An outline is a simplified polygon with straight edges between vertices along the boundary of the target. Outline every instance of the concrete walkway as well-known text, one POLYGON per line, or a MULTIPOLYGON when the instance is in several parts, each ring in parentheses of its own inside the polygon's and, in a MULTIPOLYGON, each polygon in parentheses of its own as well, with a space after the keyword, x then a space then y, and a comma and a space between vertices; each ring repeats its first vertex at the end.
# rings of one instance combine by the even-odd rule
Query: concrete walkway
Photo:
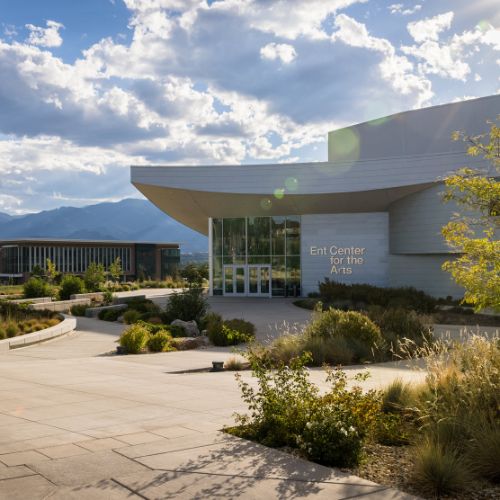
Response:
MULTIPOLYGON (((61 499, 204 498, 358 498, 402 499, 410 496, 341 472, 294 458, 290 455, 226 435, 218 431, 224 426, 233 424, 233 411, 246 412, 233 373, 171 373, 185 368, 208 367, 212 359, 223 359, 232 355, 229 349, 207 350, 132 356, 109 355, 123 326, 86 318, 79 320, 78 331, 66 338, 0 355, 0 499, 61 499)), ((380 368, 380 380, 385 379, 384 372, 394 375, 388 368, 380 368)), ((416 374, 401 367, 392 367, 412 377, 416 374)), ((321 371, 312 371, 312 378, 323 378, 321 371)), ((244 372, 245 379, 250 381, 250 373, 244 372)))

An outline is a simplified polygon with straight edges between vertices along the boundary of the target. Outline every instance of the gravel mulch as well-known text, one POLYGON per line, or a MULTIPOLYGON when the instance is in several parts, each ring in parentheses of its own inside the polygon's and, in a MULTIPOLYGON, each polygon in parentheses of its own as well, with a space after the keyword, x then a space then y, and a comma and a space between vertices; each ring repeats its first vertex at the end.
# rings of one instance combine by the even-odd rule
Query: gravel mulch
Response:
MULTIPOLYGON (((365 447, 365 458, 362 464, 356 467, 342 470, 382 485, 391 487, 422 498, 435 498, 420 490, 416 484, 411 482, 412 466, 412 448, 408 446, 386 446, 378 444, 370 444, 365 447)), ((493 485, 487 482, 476 482, 467 490, 455 495, 442 496, 439 500, 500 500, 500 485, 493 485)))

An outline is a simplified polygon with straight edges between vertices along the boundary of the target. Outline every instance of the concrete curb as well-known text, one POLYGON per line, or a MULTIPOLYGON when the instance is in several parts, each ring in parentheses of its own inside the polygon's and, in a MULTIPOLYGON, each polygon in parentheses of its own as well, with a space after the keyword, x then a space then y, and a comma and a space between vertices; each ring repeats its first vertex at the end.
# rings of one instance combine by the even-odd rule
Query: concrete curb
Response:
POLYGON ((0 340, 0 352, 18 348, 25 347, 65 335, 75 330, 77 323, 76 317, 68 317, 63 315, 65 319, 57 325, 36 332, 2 340, 0 340))

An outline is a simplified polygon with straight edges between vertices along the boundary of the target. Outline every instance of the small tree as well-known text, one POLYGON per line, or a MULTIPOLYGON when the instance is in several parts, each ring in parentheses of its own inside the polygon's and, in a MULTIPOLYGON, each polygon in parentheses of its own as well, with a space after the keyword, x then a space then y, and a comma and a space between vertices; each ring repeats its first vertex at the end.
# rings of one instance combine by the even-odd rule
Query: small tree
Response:
POLYGON ((97 264, 95 262, 91 262, 87 268, 84 274, 84 280, 87 291, 92 292, 99 291, 100 285, 106 281, 106 273, 104 267, 101 263, 97 264))
POLYGON ((121 276, 123 272, 121 264, 121 260, 119 256, 110 264, 109 269, 109 273, 115 282, 119 281, 121 276))
POLYGON ((200 269, 197 265, 193 263, 189 263, 182 268, 180 272, 181 277, 186 280, 189 288, 200 288, 203 283, 204 277, 200 269))
POLYGON ((500 184, 497 179, 500 172, 500 128, 497 123, 490 122, 490 133, 477 136, 469 136, 459 132, 453 134, 453 140, 464 140, 469 144, 467 154, 474 157, 481 156, 492 166, 492 172, 467 167, 460 169, 454 174, 445 179, 446 191, 444 195, 444 201, 454 201, 460 206, 470 211, 469 215, 459 214, 442 229, 442 234, 449 245, 461 255, 457 259, 448 261, 443 265, 443 269, 449 271, 457 283, 465 288, 464 302, 473 304, 477 311, 489 307, 500 311, 500 242, 498 237, 500 228, 500 184))
POLYGON ((59 298, 62 300, 69 300, 71 297, 71 295, 83 293, 85 292, 85 285, 83 280, 77 276, 71 275, 65 275, 62 280, 59 292, 59 298))
POLYGON ((44 271, 40 265, 36 264, 32 267, 31 276, 31 277, 43 279, 44 277, 44 271))
POLYGON ((47 257, 46 264, 46 275, 49 282, 49 283, 53 284, 58 276, 59 274, 54 263, 48 258, 47 257))

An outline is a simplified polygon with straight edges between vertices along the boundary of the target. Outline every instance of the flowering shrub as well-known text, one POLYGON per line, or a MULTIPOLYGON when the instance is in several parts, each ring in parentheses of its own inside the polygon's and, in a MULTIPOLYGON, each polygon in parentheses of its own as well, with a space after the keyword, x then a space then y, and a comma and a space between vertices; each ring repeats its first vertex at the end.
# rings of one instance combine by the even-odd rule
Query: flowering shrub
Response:
MULTIPOLYGON (((310 361, 310 355, 306 354, 292 360, 289 366, 282 364, 274 371, 259 358, 250 356, 253 374, 258 380, 257 390, 242 380, 240 374, 236 375, 243 397, 250 411, 250 415, 237 415, 238 427, 230 429, 230 433, 274 447, 287 446, 293 447, 301 451, 304 457, 326 465, 349 466, 358 463, 363 443, 376 427, 377 418, 380 413, 380 394, 375 391, 363 392, 360 387, 347 388, 347 376, 341 369, 327 370, 327 381, 332 385, 324 395, 320 395, 318 388, 309 380, 309 371, 304 365, 310 361)), ((363 380, 366 376, 357 376, 357 380, 363 380)))

